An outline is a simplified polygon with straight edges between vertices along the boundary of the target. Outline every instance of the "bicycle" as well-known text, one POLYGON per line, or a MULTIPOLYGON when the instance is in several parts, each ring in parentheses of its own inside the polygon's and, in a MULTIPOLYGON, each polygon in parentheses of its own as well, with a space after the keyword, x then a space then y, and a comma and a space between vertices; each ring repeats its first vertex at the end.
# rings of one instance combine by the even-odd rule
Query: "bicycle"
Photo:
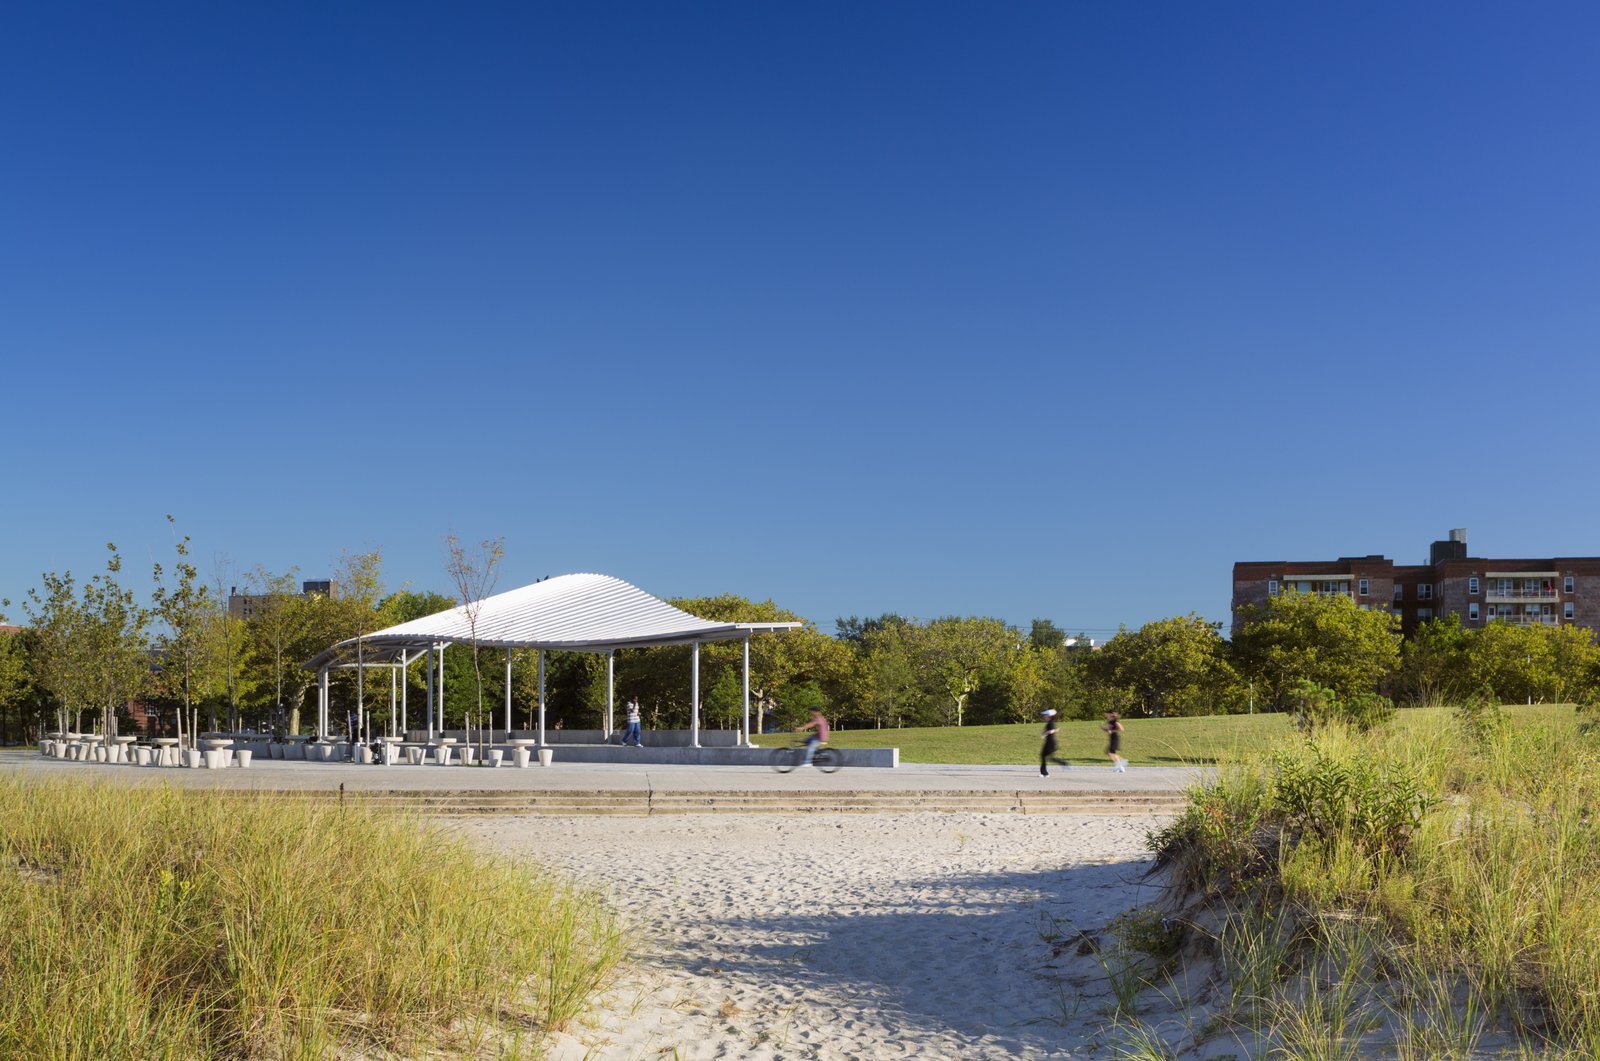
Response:
MULTIPOLYGON (((790 773, 804 762, 806 745, 803 741, 793 745, 774 749, 771 758, 771 765, 779 773, 790 773)), ((826 745, 820 745, 812 756, 812 765, 825 773, 831 773, 837 770, 841 764, 838 753, 826 745)))

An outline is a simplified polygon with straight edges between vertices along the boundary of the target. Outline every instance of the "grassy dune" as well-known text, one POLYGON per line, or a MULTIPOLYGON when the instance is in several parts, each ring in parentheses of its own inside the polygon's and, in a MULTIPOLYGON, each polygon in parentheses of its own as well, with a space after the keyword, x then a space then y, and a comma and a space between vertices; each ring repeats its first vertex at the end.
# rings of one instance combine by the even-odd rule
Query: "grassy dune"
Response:
POLYGON ((34 783, 0 776, 0 967, 0 1056, 38 1058, 304 1058, 456 1055, 488 1048, 500 1056, 532 1055, 544 1033, 572 1020, 622 955, 622 934, 599 898, 517 864, 496 860, 411 819, 370 816, 332 804, 71 782, 34 783))
POLYGON ((1600 1057, 1600 736, 1593 722, 1565 707, 1402 714, 1393 726, 1363 735, 1332 728, 1224 770, 1194 791, 1190 810, 1158 842, 1185 898, 1162 917, 1199 945, 1190 953, 1212 955, 1225 1006, 1207 1017, 1210 1034, 1229 1031, 1284 1057, 1600 1057))

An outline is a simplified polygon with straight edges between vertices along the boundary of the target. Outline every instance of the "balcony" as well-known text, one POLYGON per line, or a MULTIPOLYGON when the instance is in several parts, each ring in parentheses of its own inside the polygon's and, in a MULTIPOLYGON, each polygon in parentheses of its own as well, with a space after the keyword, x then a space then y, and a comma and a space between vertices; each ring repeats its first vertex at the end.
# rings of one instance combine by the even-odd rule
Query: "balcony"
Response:
POLYGON ((1513 616, 1486 616, 1486 622, 1494 622, 1507 623, 1521 627, 1544 626, 1560 626, 1560 619, 1554 615, 1517 615, 1513 616))
POLYGON ((1486 603, 1495 604, 1536 603, 1557 601, 1560 597, 1554 587, 1537 589, 1521 589, 1509 591, 1490 589, 1486 591, 1485 598, 1486 603))

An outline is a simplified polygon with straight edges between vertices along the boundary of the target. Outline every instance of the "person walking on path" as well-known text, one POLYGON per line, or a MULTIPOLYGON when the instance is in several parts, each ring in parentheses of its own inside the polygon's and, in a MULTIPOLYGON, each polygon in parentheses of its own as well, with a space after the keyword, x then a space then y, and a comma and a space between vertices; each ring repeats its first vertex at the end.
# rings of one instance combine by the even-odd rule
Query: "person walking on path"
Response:
POLYGON ((622 742, 624 746, 630 745, 637 747, 642 747, 641 710, 636 695, 626 703, 626 728, 622 742))
POLYGON ((814 708, 811 712, 811 721, 798 728, 797 732, 815 728, 816 732, 806 737, 804 762, 800 765, 811 765, 816 750, 819 745, 827 742, 829 737, 829 724, 819 710, 814 708))
POLYGON ((1041 713, 1045 719, 1043 742, 1040 755, 1040 776, 1049 776, 1048 763, 1052 761, 1070 770, 1072 764, 1055 754, 1057 750, 1057 727, 1056 718, 1057 712, 1053 709, 1047 709, 1041 713))
POLYGON ((1118 712, 1114 711, 1106 711, 1106 722, 1103 728, 1108 735, 1108 744, 1107 753, 1112 762, 1115 772, 1126 772, 1127 760, 1119 754, 1121 738, 1124 731, 1118 712))

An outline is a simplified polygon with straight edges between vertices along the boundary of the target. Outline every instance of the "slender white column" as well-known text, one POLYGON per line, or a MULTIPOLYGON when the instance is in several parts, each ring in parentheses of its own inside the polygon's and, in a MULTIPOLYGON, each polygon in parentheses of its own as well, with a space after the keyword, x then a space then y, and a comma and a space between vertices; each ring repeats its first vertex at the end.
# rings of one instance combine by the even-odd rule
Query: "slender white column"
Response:
POLYGON ((615 649, 607 652, 607 702, 604 731, 604 736, 607 741, 614 731, 614 663, 615 649))
POLYGON ((398 670, 391 664, 391 708, 388 723, 388 735, 393 736, 397 719, 398 695, 398 670))
POLYGON ((691 747, 700 747, 699 686, 699 676, 700 644, 697 640, 693 645, 691 687, 691 747))
POLYGON ((400 708, 400 725, 397 736, 405 738, 408 728, 408 709, 409 661, 408 650, 402 649, 401 657, 400 708))
POLYGON ((319 713, 318 738, 324 739, 328 738, 328 727, 330 711, 330 698, 329 673, 327 668, 323 668, 319 675, 319 713))
POLYGON ((444 641, 438 645, 438 659, 439 665, 437 682, 439 703, 439 731, 442 736, 448 726, 444 717, 446 700, 445 695, 445 653, 448 643, 444 641))
POLYGON ((545 743, 546 700, 545 679, 545 649, 538 649, 538 728, 537 737, 539 746, 543 747, 545 743))
POLYGON ((435 716, 434 677, 434 669, 433 650, 431 646, 426 651, 426 681, 427 703, 427 737, 431 741, 435 734, 434 722, 435 716))
POLYGON ((750 724, 750 635, 747 631, 743 641, 743 743, 747 746, 753 746, 750 724))
POLYGON ((511 650, 508 646, 505 650, 505 723, 506 739, 510 738, 512 723, 512 657, 511 650))

